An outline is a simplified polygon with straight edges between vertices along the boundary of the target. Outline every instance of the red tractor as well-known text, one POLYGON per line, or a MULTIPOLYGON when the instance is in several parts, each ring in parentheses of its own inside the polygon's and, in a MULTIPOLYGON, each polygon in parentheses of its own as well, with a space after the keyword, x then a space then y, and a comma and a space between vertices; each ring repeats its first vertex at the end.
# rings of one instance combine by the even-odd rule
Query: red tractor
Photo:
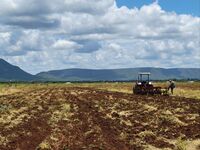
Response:
POLYGON ((134 87, 133 88, 133 92, 134 94, 147 95, 152 95, 157 94, 162 95, 162 94, 164 95, 167 91, 162 89, 161 87, 154 87, 152 83, 151 81, 150 83, 150 73, 148 72, 144 73, 139 73, 138 75, 138 79, 134 87))

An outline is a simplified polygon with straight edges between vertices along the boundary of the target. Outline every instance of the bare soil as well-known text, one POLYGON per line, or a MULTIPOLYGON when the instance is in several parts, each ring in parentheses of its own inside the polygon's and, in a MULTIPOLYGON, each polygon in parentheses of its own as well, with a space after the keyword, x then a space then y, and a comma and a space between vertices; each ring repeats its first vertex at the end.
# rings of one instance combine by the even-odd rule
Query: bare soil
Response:
MULTIPOLYGON (((200 101, 195 99, 191 99, 179 97, 155 96, 137 96, 137 95, 99 90, 92 88, 49 87, 24 93, 25 92, 0 97, 0 150, 12 150, 16 149, 21 150, 49 149, 62 150, 78 150, 82 149, 91 150, 139 150, 148 149, 149 146, 162 149, 165 148, 176 149, 178 140, 191 141, 200 139, 200 101)), ((200 145, 197 144, 197 150, 200 145)))

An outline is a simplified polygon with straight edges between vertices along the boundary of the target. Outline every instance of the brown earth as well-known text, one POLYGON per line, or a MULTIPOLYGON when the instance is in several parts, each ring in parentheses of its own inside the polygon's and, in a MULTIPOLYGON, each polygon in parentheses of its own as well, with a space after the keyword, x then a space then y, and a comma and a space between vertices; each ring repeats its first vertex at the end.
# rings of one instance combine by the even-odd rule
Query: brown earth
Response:
MULTIPOLYGON (((139 96, 131 94, 104 91, 91 88, 50 87, 25 93, 19 93, 0 97, 0 150, 12 150, 16 149, 21 150, 49 149, 62 150, 78 150, 82 149, 89 150, 142 150, 150 147, 164 149, 162 148, 177 149, 177 145, 182 141, 192 141, 200 139, 200 101, 195 99, 190 99, 179 97, 149 96, 139 96)), ((200 143, 196 145, 196 149, 200 148, 200 143)))

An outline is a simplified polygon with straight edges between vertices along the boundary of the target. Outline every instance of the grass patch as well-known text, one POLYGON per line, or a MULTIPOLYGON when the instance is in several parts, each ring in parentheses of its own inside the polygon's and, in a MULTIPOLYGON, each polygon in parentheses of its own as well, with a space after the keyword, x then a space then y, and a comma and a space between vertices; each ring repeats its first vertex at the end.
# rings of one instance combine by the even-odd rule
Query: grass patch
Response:
POLYGON ((176 142, 176 150, 187 150, 187 146, 186 148, 187 145, 187 142, 181 139, 177 139, 179 140, 176 142))
POLYGON ((71 115, 70 111, 71 109, 70 104, 65 103, 61 105, 60 104, 60 109, 55 109, 57 110, 53 111, 52 115, 49 121, 49 123, 53 125, 57 123, 62 120, 66 121, 70 119, 69 118, 71 115))
POLYGON ((166 111, 162 111, 160 116, 159 117, 159 122, 162 124, 168 124, 180 126, 184 126, 187 124, 183 122, 171 112, 168 110, 164 110, 166 111))

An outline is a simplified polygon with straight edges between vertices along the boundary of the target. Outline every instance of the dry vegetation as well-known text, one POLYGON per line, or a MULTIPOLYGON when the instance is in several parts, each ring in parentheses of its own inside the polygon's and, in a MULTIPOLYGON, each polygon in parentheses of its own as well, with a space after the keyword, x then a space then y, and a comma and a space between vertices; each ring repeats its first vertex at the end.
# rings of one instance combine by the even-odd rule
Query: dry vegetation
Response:
MULTIPOLYGON (((193 98, 200 99, 200 82, 176 82, 176 88, 174 92, 174 96, 178 96, 182 97, 193 98)), ((78 84, 79 87, 88 87, 101 89, 111 91, 117 92, 130 93, 131 95, 133 86, 134 83, 121 83, 116 82, 114 83, 92 83, 86 84, 88 83, 78 84)), ((154 85, 157 86, 161 86, 163 88, 167 88, 169 84, 168 82, 155 82, 154 85)), ((78 85, 73 85, 76 86, 78 85)))
MULTIPOLYGON (((168 150, 200 150, 200 103, 199 96, 200 83, 176 83, 175 96, 166 97, 162 96, 140 96, 132 94, 132 83, 109 83, 73 84, 67 83, 65 84, 9 84, 0 85, 0 150, 12 150, 16 149, 21 150, 55 150, 59 149, 64 150, 77 150, 81 149, 94 150, 159 150, 163 149, 168 150)), ((156 83, 163 87, 167 85, 166 83, 156 83)))
MULTIPOLYGON (((132 88, 134 83, 121 82, 107 83, 72 83, 66 82, 68 83, 59 83, 51 84, 53 83, 39 84, 0 84, 0 95, 6 95, 15 93, 20 92, 29 91, 34 89, 38 89, 48 87, 58 87, 56 86, 63 87, 86 87, 98 89, 101 89, 109 91, 127 93, 132 94, 132 88)), ((176 82, 176 86, 175 90, 174 95, 175 96, 183 97, 200 99, 200 82, 176 82)), ((154 85, 156 86, 160 86, 163 88, 167 88, 169 83, 167 82, 155 82, 154 85)))

